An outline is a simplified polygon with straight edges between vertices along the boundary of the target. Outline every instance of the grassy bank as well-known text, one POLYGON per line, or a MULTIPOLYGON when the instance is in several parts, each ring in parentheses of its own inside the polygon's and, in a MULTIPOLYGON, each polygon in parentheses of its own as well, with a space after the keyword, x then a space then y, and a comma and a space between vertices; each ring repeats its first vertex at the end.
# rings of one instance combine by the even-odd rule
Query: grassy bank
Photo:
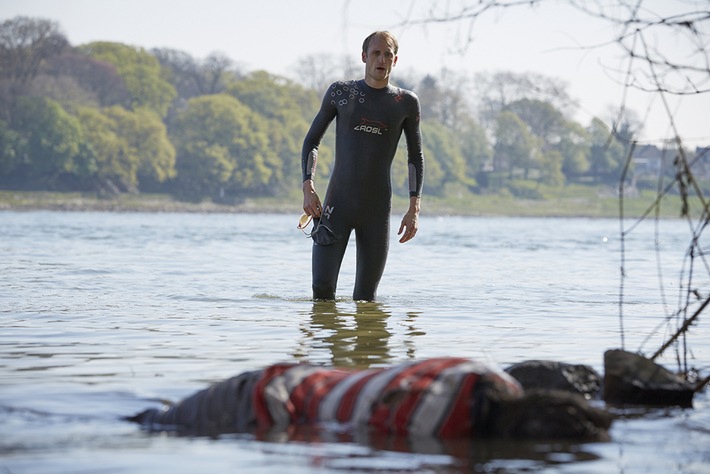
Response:
POLYGON ((298 212, 298 207, 293 201, 269 199, 247 200, 242 203, 233 205, 217 204, 209 201, 197 202, 180 201, 168 195, 160 194, 125 194, 104 198, 91 193, 28 192, 24 191, 0 191, 0 210, 15 210, 20 211, 43 210, 66 211, 100 211, 123 212, 191 212, 214 213, 298 212))
MULTIPOLYGON (((543 217, 569 217, 614 218, 620 215, 620 200, 614 190, 608 188, 580 186, 562 188, 546 194, 545 199, 522 199, 507 195, 477 195, 440 199, 427 197, 424 206, 428 213, 462 215, 496 216, 543 217)), ((623 216, 630 218, 637 217, 646 213, 656 200, 656 192, 646 191, 633 196, 626 196, 623 200, 623 216)), ((674 218, 679 216, 681 205, 678 196, 667 196, 661 201, 660 215, 665 218, 674 218)), ((656 215, 654 210, 651 215, 656 215)))
MULTIPOLYGON (((264 198, 249 200, 234 205, 216 204, 208 201, 197 203, 176 200, 170 196, 153 194, 121 195, 109 198, 100 198, 93 194, 13 191, 0 191, 0 210, 110 211, 115 212, 174 212, 233 213, 280 212, 297 214, 301 212, 300 195, 282 199, 264 198)), ((428 196, 423 197, 422 215, 516 216, 525 217, 590 217, 595 218, 619 216, 619 199, 611 189, 586 187, 563 187, 552 193, 548 192, 544 199, 522 199, 507 195, 463 195, 456 197, 440 198, 428 196)), ((642 215, 657 198, 654 192, 648 191, 632 197, 624 197, 624 216, 631 218, 642 215)), ((680 208, 679 198, 671 196, 663 200, 661 211, 662 217, 678 217, 680 208)), ((401 213, 407 208, 406 198, 395 198, 393 204, 395 212, 401 213)))

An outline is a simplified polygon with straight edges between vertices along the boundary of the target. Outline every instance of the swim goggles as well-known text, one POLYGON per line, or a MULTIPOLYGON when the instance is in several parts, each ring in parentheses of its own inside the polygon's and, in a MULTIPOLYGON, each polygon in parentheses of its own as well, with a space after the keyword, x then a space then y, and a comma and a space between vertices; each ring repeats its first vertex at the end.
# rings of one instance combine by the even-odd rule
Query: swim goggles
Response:
POLYGON ((312 216, 305 213, 303 213, 299 219, 298 222, 297 228, 303 232, 307 237, 310 237, 310 233, 306 232, 305 228, 306 229, 308 225, 312 222, 312 216))

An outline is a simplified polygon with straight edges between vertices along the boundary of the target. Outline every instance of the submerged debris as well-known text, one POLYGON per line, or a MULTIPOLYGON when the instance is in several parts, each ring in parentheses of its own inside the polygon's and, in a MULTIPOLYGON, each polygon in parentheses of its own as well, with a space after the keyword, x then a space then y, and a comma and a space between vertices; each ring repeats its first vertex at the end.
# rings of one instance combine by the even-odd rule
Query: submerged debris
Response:
POLYGON ((683 378, 669 371, 663 367, 640 355, 618 349, 605 351, 604 360, 605 371, 604 378, 603 399, 607 404, 622 405, 674 406, 691 407, 695 388, 683 378))
POLYGON ((504 370, 517 380, 525 390, 540 389, 559 390, 581 394, 589 398, 595 397, 601 389, 602 378, 598 372, 588 365, 574 364, 544 360, 530 360, 517 363, 504 370))

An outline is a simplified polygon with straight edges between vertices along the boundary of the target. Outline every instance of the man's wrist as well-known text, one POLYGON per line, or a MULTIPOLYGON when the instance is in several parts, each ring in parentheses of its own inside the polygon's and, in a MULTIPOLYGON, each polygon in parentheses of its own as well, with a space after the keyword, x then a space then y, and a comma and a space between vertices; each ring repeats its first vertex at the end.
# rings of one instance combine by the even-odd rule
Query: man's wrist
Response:
POLYGON ((420 196, 411 196, 410 199, 410 211, 415 212, 417 215, 420 211, 420 205, 421 201, 420 196))

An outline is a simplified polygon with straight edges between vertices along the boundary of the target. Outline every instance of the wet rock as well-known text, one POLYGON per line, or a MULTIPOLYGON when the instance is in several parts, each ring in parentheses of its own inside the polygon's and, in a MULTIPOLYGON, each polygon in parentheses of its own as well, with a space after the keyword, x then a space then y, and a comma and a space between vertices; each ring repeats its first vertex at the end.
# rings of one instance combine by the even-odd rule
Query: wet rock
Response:
POLYGON ((559 390, 581 394, 587 396, 592 396, 600 392, 602 377, 591 366, 541 360, 529 360, 514 365, 504 370, 521 384, 525 390, 536 389, 559 390))
POLYGON ((604 355, 604 364, 605 368, 603 398, 606 403, 620 405, 638 405, 691 407, 694 389, 686 380, 646 358, 639 355, 621 350, 607 350, 604 355))
POLYGON ((520 439, 553 440, 569 439, 602 441, 609 439, 608 430, 612 422, 612 414, 594 406, 582 395, 568 391, 541 389, 530 389, 520 398, 507 400, 501 403, 493 420, 494 432, 502 436, 520 439))

